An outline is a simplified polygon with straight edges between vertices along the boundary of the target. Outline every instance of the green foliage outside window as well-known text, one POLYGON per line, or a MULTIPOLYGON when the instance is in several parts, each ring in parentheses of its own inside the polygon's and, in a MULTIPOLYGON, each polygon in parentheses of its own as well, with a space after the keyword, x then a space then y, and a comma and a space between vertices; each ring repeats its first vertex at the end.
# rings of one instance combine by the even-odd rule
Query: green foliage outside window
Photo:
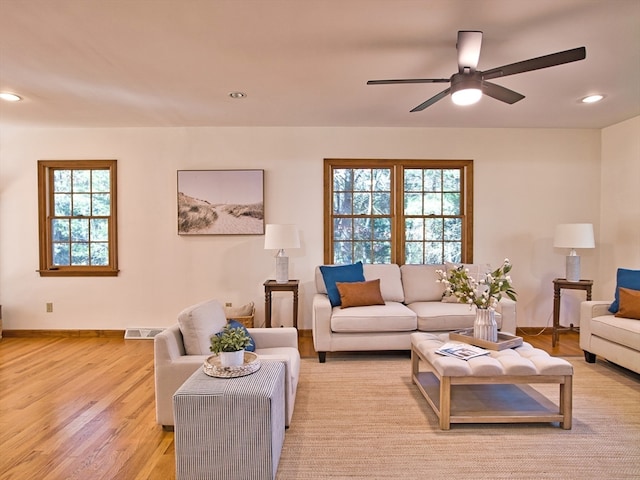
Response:
POLYGON ((426 166, 430 161, 370 161, 370 165, 362 165, 366 161, 355 161, 352 167, 348 161, 325 160, 330 163, 331 208, 330 223, 331 263, 344 264, 360 261, 367 263, 441 264, 447 261, 458 262, 465 260, 464 230, 466 209, 462 202, 465 197, 463 175, 470 162, 461 160, 449 169, 442 161, 437 161, 437 167, 426 166), (393 163, 388 166, 379 166, 380 163, 393 163), (397 199, 401 204, 396 207, 394 203, 397 199))
POLYGON ((109 170, 59 169, 53 171, 53 204, 54 215, 51 220, 53 259, 53 266, 69 266, 108 265, 109 260, 108 249, 108 238, 110 206, 110 179, 109 170))
POLYGON ((116 160, 38 161, 39 185, 40 237, 40 273, 48 275, 117 275, 117 266, 115 210, 115 182, 116 160))

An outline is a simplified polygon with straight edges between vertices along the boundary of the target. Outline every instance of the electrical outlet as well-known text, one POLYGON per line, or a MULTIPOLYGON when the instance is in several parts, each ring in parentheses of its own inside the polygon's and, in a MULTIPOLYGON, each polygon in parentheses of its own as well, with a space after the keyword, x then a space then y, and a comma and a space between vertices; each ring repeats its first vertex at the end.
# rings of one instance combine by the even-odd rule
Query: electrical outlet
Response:
POLYGON ((52 313, 53 311, 53 304, 52 302, 48 302, 47 304, 46 302, 46 312, 48 313, 52 313))
POLYGON ((232 307, 232 303, 230 302, 226 302, 225 305, 225 307, 232 307))

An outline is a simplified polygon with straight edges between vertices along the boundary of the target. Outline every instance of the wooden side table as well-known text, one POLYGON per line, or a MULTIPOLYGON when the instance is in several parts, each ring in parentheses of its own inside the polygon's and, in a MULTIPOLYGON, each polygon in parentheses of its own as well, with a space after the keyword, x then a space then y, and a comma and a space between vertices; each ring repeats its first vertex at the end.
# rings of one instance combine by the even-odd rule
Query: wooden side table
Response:
POLYGON ((271 279, 264 282, 265 292, 265 325, 267 328, 271 328, 271 318, 272 296, 272 291, 291 291, 293 294, 293 326, 297 329, 298 311, 298 296, 299 280, 290 280, 285 283, 278 283, 274 280, 271 279))
POLYGON ((559 323, 560 313, 560 305, 561 289, 585 290, 586 294, 586 300, 591 301, 592 291, 593 280, 580 280, 576 282, 568 281, 563 278, 557 278, 553 280, 554 288, 553 324, 552 333, 552 347, 555 347, 559 340, 559 332, 570 330, 572 328, 560 327, 559 323))

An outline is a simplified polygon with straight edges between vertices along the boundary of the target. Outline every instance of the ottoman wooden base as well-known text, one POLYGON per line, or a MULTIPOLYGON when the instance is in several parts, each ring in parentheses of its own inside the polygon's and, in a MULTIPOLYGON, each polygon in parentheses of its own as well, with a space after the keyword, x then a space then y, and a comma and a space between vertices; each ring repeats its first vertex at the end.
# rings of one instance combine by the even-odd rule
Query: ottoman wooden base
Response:
MULTIPOLYGON (((506 364, 506 374, 499 362, 500 352, 490 353, 497 358, 478 357, 479 362, 461 360, 447 357, 442 363, 435 352, 444 339, 428 334, 412 334, 411 367, 413 381, 438 417, 441 430, 448 430, 452 423, 493 423, 558 422, 563 429, 571 429, 572 415, 572 365, 563 360, 549 357, 548 370, 558 374, 533 373, 523 374, 508 374, 509 370, 517 371, 538 370, 536 363, 527 358, 521 359, 516 355, 507 355, 502 363, 506 364), (559 384, 559 400, 558 406, 528 385, 533 384, 559 384), (478 375, 474 368, 486 373, 495 367, 496 374, 478 375), (421 361, 431 370, 420 372, 421 361)), ((525 343, 525 352, 532 358, 540 357, 545 362, 544 355, 535 355, 542 352, 525 343)))

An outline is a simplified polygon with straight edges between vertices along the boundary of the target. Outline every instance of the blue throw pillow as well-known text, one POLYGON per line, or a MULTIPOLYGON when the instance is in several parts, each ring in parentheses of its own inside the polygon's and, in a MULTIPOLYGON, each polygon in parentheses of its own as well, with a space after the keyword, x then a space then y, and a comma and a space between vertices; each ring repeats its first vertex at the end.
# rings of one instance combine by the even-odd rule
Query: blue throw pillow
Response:
POLYGON ((609 308, 609 311, 614 314, 618 312, 619 308, 619 288, 626 288, 634 290, 640 290, 640 270, 632 270, 620 268, 617 271, 617 283, 615 293, 615 299, 609 308))
MULTIPOLYGON (((228 324, 230 328, 240 328, 245 331, 245 333, 249 336, 250 340, 250 344, 246 347, 245 346, 245 351, 254 352, 256 348, 254 339, 252 337, 249 333, 245 326, 241 323, 235 320, 231 319, 229 319, 228 324)), ((223 332, 220 332, 215 335, 219 335, 223 332)))
POLYGON ((362 262, 360 261, 354 264, 335 266, 319 266, 325 285, 330 302, 333 307, 341 305, 340 295, 335 282, 361 282, 365 281, 362 262))

